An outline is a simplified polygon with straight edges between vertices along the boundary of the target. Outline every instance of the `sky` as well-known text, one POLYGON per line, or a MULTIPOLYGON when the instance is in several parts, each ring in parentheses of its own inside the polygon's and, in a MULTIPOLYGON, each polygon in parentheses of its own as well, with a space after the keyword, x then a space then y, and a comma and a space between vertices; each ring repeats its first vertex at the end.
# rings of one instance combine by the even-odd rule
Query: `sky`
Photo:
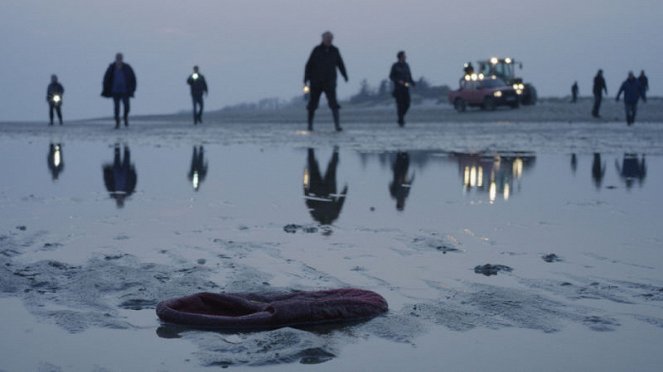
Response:
POLYGON ((414 77, 424 76, 433 84, 456 85, 464 63, 494 56, 512 57, 523 62, 522 77, 536 85, 540 96, 562 96, 568 94, 573 81, 578 80, 581 96, 590 93, 592 79, 598 68, 604 69, 610 95, 614 95, 629 70, 645 70, 650 79, 650 95, 663 95, 663 70, 663 35, 660 22, 663 14, 663 0, 501 0, 475 0, 468 2, 433 0, 337 0, 333 1, 307 0, 112 0, 0 0, 0 121, 47 120, 45 93, 51 74, 57 74, 66 91, 63 108, 65 119, 108 117, 112 112, 112 101, 100 97, 102 76, 116 52, 122 52, 137 74, 138 86, 132 105, 132 114, 166 114, 189 109, 191 104, 186 79, 196 63, 207 78, 210 91, 205 108, 212 109, 268 97, 291 98, 301 93, 304 65, 312 48, 319 43, 322 31, 331 30, 346 64, 351 82, 339 81, 338 95, 344 99, 356 92, 363 78, 375 86, 387 76, 397 50, 406 50, 414 77))

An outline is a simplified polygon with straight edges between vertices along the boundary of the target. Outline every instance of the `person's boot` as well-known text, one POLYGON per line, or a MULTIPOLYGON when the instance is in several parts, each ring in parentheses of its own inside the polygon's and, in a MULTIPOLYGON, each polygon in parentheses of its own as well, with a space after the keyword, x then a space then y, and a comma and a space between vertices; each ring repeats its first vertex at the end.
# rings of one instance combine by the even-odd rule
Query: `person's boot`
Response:
POLYGON ((336 109, 332 111, 334 123, 336 131, 340 131, 339 132, 343 130, 341 126, 340 125, 340 117, 338 109, 336 109))
POLYGON ((124 121, 125 127, 128 127, 129 125, 128 119, 128 115, 125 115, 124 117, 124 121))
POLYGON ((308 112, 308 125, 307 127, 308 131, 313 131, 313 125, 314 115, 314 111, 310 110, 308 112))
POLYGON ((115 129, 119 129, 120 125, 120 121, 119 117, 116 117, 115 120, 116 122, 115 129))

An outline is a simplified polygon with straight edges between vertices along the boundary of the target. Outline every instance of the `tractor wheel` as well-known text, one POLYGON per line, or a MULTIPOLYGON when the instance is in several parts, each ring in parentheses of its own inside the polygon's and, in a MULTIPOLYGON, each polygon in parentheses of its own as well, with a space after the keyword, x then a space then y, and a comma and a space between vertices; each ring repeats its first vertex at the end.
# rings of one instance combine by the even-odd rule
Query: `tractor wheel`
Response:
POLYGON ((459 98, 457 98, 454 102, 454 106, 455 110, 459 113, 465 112, 466 108, 466 103, 463 99, 459 98))
POLYGON ((489 111, 493 111, 496 109, 496 105, 494 99, 491 97, 485 97, 484 101, 483 102, 483 107, 484 109, 489 111))

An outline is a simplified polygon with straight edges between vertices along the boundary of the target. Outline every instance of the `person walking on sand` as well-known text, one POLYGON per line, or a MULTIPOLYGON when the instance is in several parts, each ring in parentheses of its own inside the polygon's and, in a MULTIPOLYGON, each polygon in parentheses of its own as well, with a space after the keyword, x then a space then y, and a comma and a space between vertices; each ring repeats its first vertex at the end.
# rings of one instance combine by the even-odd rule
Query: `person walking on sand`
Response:
POLYGON ((130 65, 123 62, 123 53, 117 53, 114 62, 109 65, 104 75, 103 82, 103 89, 101 95, 107 98, 112 98, 114 103, 114 116, 116 125, 115 129, 120 128, 120 119, 119 115, 121 102, 123 106, 123 117, 125 126, 129 127, 128 116, 130 109, 130 98, 134 97, 136 86, 136 78, 133 70, 130 65))
POLYGON ((203 106, 204 108, 203 99, 203 93, 206 97, 208 93, 207 83, 204 76, 200 74, 198 65, 193 67, 193 72, 187 80, 187 84, 190 86, 191 94, 193 102, 193 107, 194 125, 202 122, 203 106))
POLYGON ((640 82, 640 87, 642 91, 642 96, 644 100, 646 100, 648 89, 649 91, 649 82, 644 70, 641 70, 641 72, 638 78, 639 84, 640 82))
POLYGON ((644 94, 644 90, 641 86, 639 80, 635 78, 633 72, 629 72, 626 80, 622 84, 616 96, 616 101, 618 102, 622 93, 624 93, 624 101, 627 125, 630 126, 634 123, 637 111, 637 105, 640 98, 642 98, 644 102, 646 102, 646 98, 644 94))
POLYGON ((59 120, 59 124, 63 125, 62 113, 61 109, 64 91, 64 87, 58 82, 58 78, 54 73, 51 77, 51 81, 47 88, 47 92, 46 99, 49 105, 49 116, 50 120, 49 125, 52 126, 54 121, 54 111, 56 112, 59 120))
POLYGON ((392 65, 389 77, 394 85, 393 95, 396 101, 398 121, 397 122, 400 127, 404 127, 405 123, 404 118, 410 106, 410 86, 416 86, 416 84, 412 78, 410 68, 406 60, 406 55, 404 51, 399 51, 397 54, 397 61, 392 65))
POLYGON ((578 102, 577 101, 579 89, 577 81, 575 81, 571 88, 572 98, 571 102, 574 103, 578 102))
POLYGON ((340 124, 339 109, 341 108, 337 101, 336 92, 337 68, 347 83, 348 78, 343 60, 338 48, 332 45, 333 39, 333 34, 327 31, 322 34, 322 43, 313 49, 305 66, 304 85, 310 90, 309 101, 307 106, 308 114, 308 130, 312 132, 315 112, 318 107, 321 94, 324 92, 329 106, 332 112, 336 131, 342 131, 340 124))
POLYGON ((602 100, 603 93, 608 94, 607 87, 605 80, 603 76, 603 70, 599 69, 595 77, 594 76, 593 87, 594 103, 592 111, 592 116, 595 118, 601 118, 599 113, 602 100))

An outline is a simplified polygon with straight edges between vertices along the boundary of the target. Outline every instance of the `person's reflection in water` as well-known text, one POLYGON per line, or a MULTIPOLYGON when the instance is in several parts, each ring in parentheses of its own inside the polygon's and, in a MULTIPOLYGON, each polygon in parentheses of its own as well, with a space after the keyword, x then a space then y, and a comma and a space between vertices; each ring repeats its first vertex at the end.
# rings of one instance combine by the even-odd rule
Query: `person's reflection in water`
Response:
POLYGON ((201 184, 205 178, 207 173, 208 167, 207 163, 204 158, 204 149, 202 145, 200 146, 194 146, 190 169, 188 174, 188 178, 192 185, 195 191, 198 191, 201 184))
POLYGON ((47 158, 47 162, 53 181, 57 181, 64 168, 64 162, 62 149, 62 145, 59 143, 49 143, 49 150, 47 158))
POLYGON ((592 177, 594 184, 597 189, 601 188, 603 180, 605 173, 605 163, 601 159, 601 153, 593 153, 592 173, 592 177))
POLYGON ((390 194, 396 201, 396 208, 399 212, 404 210, 406 198, 408 197, 414 178, 414 173, 408 180, 408 174, 410 162, 409 153, 399 151, 396 155, 392 168, 393 172, 393 179, 389 186, 390 194))
POLYGON ((314 220, 323 225, 331 225, 339 216, 342 208, 349 188, 346 184, 340 193, 337 193, 336 177, 336 173, 339 160, 338 148, 334 148, 333 154, 329 162, 324 178, 322 177, 318 163, 315 157, 314 149, 308 148, 307 166, 304 172, 304 193, 307 206, 314 220))
POLYGON ((575 175, 577 170, 577 157, 575 153, 572 153, 571 156, 570 164, 573 175, 575 175))
POLYGON ((117 207, 120 208, 124 206, 125 199, 129 197, 135 190, 137 182, 137 174, 134 166, 131 162, 129 145, 124 145, 124 153, 122 157, 119 144, 115 144, 114 151, 114 159, 112 164, 108 163, 103 166, 103 175, 106 188, 110 194, 111 198, 115 199, 117 207))
POLYGON ((640 160, 637 154, 629 153, 625 153, 623 157, 621 168, 619 162, 615 159, 615 166, 620 176, 625 183, 627 189, 631 189, 636 179, 641 187, 646 177, 646 164, 644 154, 640 160))

